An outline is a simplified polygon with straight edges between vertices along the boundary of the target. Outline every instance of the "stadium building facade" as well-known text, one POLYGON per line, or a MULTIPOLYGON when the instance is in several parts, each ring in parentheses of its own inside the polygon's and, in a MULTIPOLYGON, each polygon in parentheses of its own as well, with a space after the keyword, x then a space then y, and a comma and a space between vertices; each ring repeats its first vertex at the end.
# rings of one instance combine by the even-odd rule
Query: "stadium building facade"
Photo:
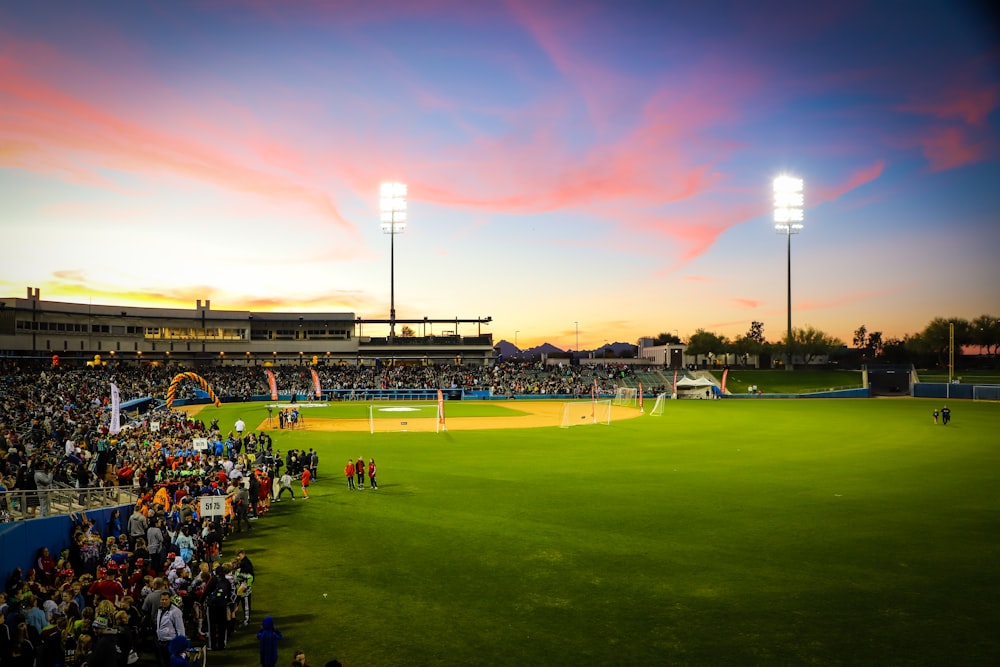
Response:
POLYGON ((89 362, 142 363, 174 363, 191 366, 216 365, 373 365, 378 363, 488 365, 495 357, 492 334, 481 331, 493 321, 491 317, 467 319, 451 318, 394 319, 397 325, 408 328, 407 335, 365 336, 364 327, 384 329, 389 319, 363 319, 350 312, 301 313, 212 310, 210 300, 198 300, 193 310, 182 309, 83 304, 41 300, 40 289, 28 287, 26 298, 0 298, 0 357, 44 360, 74 366, 89 362))

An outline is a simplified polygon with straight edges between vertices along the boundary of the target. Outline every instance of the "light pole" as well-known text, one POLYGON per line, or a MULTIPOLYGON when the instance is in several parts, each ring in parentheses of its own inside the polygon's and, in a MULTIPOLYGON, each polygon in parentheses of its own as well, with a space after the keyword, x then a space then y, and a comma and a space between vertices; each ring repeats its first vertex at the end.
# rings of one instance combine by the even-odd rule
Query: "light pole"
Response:
POLYGON ((579 328, 578 326, 579 322, 575 320, 574 325, 575 323, 576 342, 575 346, 577 354, 579 351, 579 328))
POLYGON ((789 175, 781 175, 774 179, 773 183, 774 205, 774 219, 776 232, 786 234, 787 252, 787 317, 786 370, 793 370, 793 365, 792 301, 791 296, 791 236, 803 228, 802 222, 804 218, 803 211, 804 203, 803 180, 789 175))
POLYGON ((516 330, 515 333, 515 347, 517 347, 517 342, 518 338, 519 330, 516 330))
POLYGON ((405 229, 407 216, 406 207, 407 186, 403 183, 395 182, 383 182, 380 187, 380 209, 381 227, 383 232, 390 235, 390 341, 394 340, 395 335, 394 278, 394 237, 405 229))

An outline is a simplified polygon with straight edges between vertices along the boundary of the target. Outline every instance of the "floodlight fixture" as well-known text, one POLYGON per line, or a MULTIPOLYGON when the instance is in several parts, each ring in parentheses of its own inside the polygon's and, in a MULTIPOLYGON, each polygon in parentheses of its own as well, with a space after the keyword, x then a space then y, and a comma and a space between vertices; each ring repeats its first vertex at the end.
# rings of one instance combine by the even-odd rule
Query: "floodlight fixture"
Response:
POLYGON ((407 185, 399 182, 383 182, 380 187, 380 212, 381 228, 383 232, 390 235, 390 341, 394 341, 395 333, 394 280, 394 241, 395 235, 402 233, 406 226, 407 212, 406 198, 407 194, 407 185))
POLYGON ((793 343, 792 320, 791 283, 791 235, 799 232, 803 227, 802 223, 804 219, 804 180, 784 173, 773 180, 773 186, 774 222, 776 231, 786 235, 787 260, 787 328, 786 351, 786 370, 793 370, 793 343))

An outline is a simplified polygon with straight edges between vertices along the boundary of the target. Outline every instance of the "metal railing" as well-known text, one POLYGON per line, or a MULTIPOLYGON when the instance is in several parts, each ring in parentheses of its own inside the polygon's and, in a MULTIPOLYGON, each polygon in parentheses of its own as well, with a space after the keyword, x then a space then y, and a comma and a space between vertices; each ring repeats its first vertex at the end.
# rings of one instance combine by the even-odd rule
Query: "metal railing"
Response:
POLYGON ((87 487, 77 489, 64 485, 58 485, 48 490, 12 490, 0 492, 0 522, 28 520, 45 516, 54 516, 89 510, 135 503, 138 495, 135 488, 127 486, 87 487), (42 513, 44 506, 47 511, 42 513))

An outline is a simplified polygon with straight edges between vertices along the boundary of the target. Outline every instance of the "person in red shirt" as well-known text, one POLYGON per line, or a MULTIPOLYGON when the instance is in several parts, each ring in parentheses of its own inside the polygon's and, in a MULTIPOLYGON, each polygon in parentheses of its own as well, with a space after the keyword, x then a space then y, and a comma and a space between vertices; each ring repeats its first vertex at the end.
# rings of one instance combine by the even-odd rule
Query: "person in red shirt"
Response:
POLYGON ((51 585, 55 578, 56 570, 56 562, 51 558, 48 547, 42 547, 39 551, 36 560, 36 572, 43 583, 47 585, 51 585))
POLYGON ((373 458, 370 458, 368 468, 368 476, 371 487, 376 490, 378 489, 376 476, 377 472, 376 464, 373 458))
POLYGON ((349 459, 345 467, 344 472, 347 479, 348 485, 351 490, 355 489, 354 477, 355 473, 355 466, 353 461, 349 459))
POLYGON ((364 485, 365 465, 363 457, 359 456, 355 464, 357 483, 359 489, 364 489, 364 485))
POLYGON ((88 595, 101 597, 115 603, 122 597, 124 597, 125 592, 121 584, 115 579, 109 576, 106 568, 102 567, 98 569, 98 579, 93 582, 88 589, 88 595))
POLYGON ((311 479, 311 473, 309 468, 304 468, 302 472, 301 478, 301 482, 302 492, 304 499, 308 499, 308 489, 311 479))

